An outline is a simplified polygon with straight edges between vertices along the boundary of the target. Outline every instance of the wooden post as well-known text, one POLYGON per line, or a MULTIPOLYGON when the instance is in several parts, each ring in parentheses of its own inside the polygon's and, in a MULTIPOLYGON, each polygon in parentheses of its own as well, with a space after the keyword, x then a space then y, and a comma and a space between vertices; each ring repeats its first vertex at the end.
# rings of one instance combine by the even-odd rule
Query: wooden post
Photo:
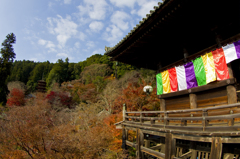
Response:
POLYGON ((140 113, 140 122, 143 123, 144 123, 144 119, 142 119, 143 115, 143 113, 140 113))
POLYGON ((160 143, 162 144, 161 149, 160 153, 161 151, 161 153, 165 153, 165 142, 164 137, 160 137, 160 143))
POLYGON ((190 109, 196 109, 197 107, 197 98, 196 94, 189 94, 190 102, 190 109))
MULTIPOLYGON (((146 148, 150 148, 150 142, 147 138, 145 141, 145 146, 146 148)), ((147 154, 145 154, 144 157, 149 158, 149 155, 147 154)))
POLYGON ((126 104, 124 102, 123 107, 123 121, 127 120, 126 119, 126 104))
POLYGON ((174 139, 172 138, 172 134, 168 132, 166 135, 165 140, 165 159, 173 159, 174 156, 175 158, 176 148, 176 139, 174 139))
POLYGON ((191 159, 196 159, 197 157, 196 143, 197 142, 191 141, 190 142, 190 151, 192 151, 191 159))
POLYGON ((221 137, 213 137, 212 140, 211 148, 210 159, 221 159, 222 151, 222 142, 221 137))
POLYGON ((232 68, 231 63, 229 63, 227 64, 229 75, 230 78, 234 78, 233 72, 232 68))
POLYGON ((122 148, 124 152, 127 148, 126 145, 126 135, 127 137, 126 133, 126 129, 124 125, 122 127, 122 148))
POLYGON ((227 88, 228 103, 228 104, 232 104, 237 103, 237 95, 236 88, 232 85, 228 85, 227 88))
POLYGON ((206 127, 207 125, 208 127, 208 120, 205 119, 206 116, 208 116, 208 114, 207 110, 203 110, 202 115, 203 119, 202 123, 203 129, 204 132, 206 127))
POLYGON ((165 99, 160 99, 160 110, 162 111, 166 111, 166 108, 165 99))
POLYGON ((165 112, 164 117, 164 126, 169 125, 169 121, 168 118, 167 120, 168 116, 167 112, 165 112))
POLYGON ((137 154, 137 159, 143 159, 143 153, 141 151, 141 146, 143 146, 144 140, 144 135, 141 130, 142 129, 137 129, 137 151, 136 156, 137 154))
POLYGON ((125 128, 126 140, 128 140, 128 132, 129 130, 125 128))
MULTIPOLYGON (((233 126, 234 124, 234 118, 230 119, 228 121, 228 126, 233 126)), ((233 114, 233 110, 230 110, 230 114, 233 114)))

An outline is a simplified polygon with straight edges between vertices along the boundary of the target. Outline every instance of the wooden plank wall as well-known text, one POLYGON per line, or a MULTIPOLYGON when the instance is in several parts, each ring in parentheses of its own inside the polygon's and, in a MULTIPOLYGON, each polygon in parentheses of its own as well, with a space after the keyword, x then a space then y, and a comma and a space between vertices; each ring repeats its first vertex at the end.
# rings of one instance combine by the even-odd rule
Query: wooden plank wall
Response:
POLYGON ((200 92, 196 93, 197 97, 197 108, 202 108, 216 106, 228 104, 228 100, 226 87, 222 87, 218 88, 202 92, 200 92))
MULTIPOLYGON (((226 87, 222 87, 218 88, 205 91, 194 93, 196 94, 197 102, 197 108, 204 108, 208 107, 217 106, 228 104, 228 99, 226 87)), ((165 98, 165 102, 166 108, 167 111, 171 110, 175 110, 190 109, 190 99, 189 94, 185 94, 185 95, 178 96, 167 98, 165 98)))
POLYGON ((166 106, 166 110, 179 110, 186 109, 190 109, 190 99, 188 94, 180 96, 178 96, 165 99, 166 106))

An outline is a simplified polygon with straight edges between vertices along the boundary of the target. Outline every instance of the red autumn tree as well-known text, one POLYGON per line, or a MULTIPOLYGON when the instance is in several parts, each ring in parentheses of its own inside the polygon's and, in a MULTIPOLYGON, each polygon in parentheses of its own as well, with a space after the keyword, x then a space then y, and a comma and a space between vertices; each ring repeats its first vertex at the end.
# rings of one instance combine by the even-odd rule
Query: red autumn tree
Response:
POLYGON ((152 93, 148 95, 143 91, 144 86, 148 85, 144 82, 146 81, 141 81, 143 82, 139 84, 137 83, 129 83, 127 88, 124 89, 121 94, 123 94, 115 100, 114 108, 114 112, 118 112, 122 110, 122 107, 125 102, 126 105, 128 110, 130 111, 145 110, 145 111, 150 110, 154 110, 158 109, 159 101, 155 92, 156 92, 156 88, 154 88, 152 93))
POLYGON ((13 88, 10 93, 9 97, 7 101, 7 105, 10 106, 23 106, 25 103, 26 102, 24 98, 25 96, 23 91, 19 89, 15 88, 13 88))
POLYGON ((46 97, 46 98, 50 104, 51 104, 54 109, 56 108, 58 109, 62 107, 73 108, 72 104, 73 106, 72 97, 70 96, 71 95, 65 92, 57 92, 51 91, 46 97))

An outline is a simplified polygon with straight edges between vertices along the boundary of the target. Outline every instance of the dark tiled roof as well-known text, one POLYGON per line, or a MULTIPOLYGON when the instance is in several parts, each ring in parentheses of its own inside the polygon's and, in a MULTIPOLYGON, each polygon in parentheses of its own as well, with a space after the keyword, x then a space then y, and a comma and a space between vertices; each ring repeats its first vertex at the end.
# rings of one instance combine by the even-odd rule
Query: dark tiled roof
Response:
POLYGON ((158 2, 158 6, 154 6, 153 9, 155 10, 150 10, 150 14, 146 14, 146 18, 143 18, 142 21, 138 22, 140 23, 136 25, 126 36, 113 47, 110 48, 104 53, 108 55, 110 53, 117 48, 125 41, 133 34, 143 25, 147 22, 148 18, 149 20, 150 18, 155 12, 166 4, 168 0, 162 0, 162 2, 158 2))

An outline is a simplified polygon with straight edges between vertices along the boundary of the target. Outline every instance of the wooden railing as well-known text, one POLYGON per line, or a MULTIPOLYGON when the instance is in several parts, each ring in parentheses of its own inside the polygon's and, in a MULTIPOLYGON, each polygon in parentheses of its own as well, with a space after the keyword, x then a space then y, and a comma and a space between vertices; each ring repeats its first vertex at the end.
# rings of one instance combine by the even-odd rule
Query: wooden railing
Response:
POLYGON ((125 125, 130 124, 155 127, 166 129, 184 130, 199 131, 239 131, 240 123, 236 122, 236 118, 240 118, 240 103, 234 103, 236 104, 223 105, 225 106, 210 107, 202 109, 187 109, 183 110, 161 111, 133 111, 129 112, 123 111, 123 115, 125 123, 125 125))

